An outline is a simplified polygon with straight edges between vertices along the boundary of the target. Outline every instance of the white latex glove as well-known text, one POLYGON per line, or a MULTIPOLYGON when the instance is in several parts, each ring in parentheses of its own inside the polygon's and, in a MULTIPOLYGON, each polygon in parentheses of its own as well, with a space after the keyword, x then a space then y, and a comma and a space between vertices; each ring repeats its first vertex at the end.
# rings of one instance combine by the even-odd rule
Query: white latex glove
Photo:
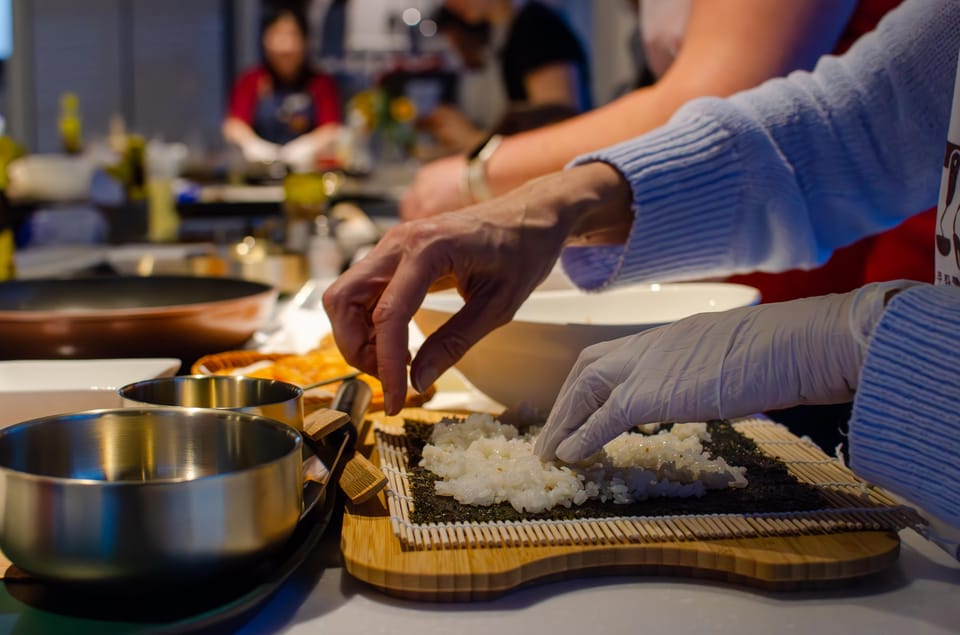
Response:
POLYGON ((886 293, 917 284, 907 281, 872 284, 854 292, 744 308, 718 313, 698 314, 666 326, 586 348, 579 357, 562 388, 534 449, 542 459, 576 462, 588 456, 620 434, 638 424, 661 422, 685 422, 734 417, 803 404, 841 403, 853 399, 868 341, 884 310, 886 293))
POLYGON ((333 125, 327 125, 322 128, 296 138, 282 146, 279 151, 279 159, 296 171, 310 171, 315 167, 317 156, 323 154, 333 154, 338 135, 338 127, 333 125))
POLYGON ((298 171, 303 171, 308 170, 313 167, 317 152, 316 143, 310 135, 304 135, 293 140, 284 145, 280 148, 279 155, 280 160, 292 168, 298 171))
POLYGON ((240 148, 244 159, 250 163, 272 163, 277 160, 281 149, 278 144, 272 143, 258 137, 252 137, 241 144, 240 148))

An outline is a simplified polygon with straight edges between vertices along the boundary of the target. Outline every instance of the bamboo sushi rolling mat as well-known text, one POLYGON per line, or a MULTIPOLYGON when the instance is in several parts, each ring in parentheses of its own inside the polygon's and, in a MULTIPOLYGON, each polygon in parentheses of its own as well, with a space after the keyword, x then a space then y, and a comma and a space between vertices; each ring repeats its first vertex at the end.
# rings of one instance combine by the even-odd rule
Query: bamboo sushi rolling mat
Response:
POLYGON ((413 504, 403 432, 403 418, 432 422, 464 414, 408 409, 396 417, 374 416, 373 462, 379 463, 389 479, 387 489, 367 504, 346 506, 341 543, 346 569, 350 574, 392 595, 423 600, 465 600, 490 598, 535 581, 603 574, 664 574, 715 578, 777 591, 826 586, 878 572, 895 562, 900 548, 896 530, 924 523, 913 509, 902 505, 879 488, 866 485, 838 460, 828 457, 818 447, 765 418, 753 417, 732 422, 734 429, 754 441, 763 452, 782 461, 798 481, 816 486, 828 505, 815 511, 741 514, 694 514, 566 520, 537 520, 416 524, 410 520, 413 504))

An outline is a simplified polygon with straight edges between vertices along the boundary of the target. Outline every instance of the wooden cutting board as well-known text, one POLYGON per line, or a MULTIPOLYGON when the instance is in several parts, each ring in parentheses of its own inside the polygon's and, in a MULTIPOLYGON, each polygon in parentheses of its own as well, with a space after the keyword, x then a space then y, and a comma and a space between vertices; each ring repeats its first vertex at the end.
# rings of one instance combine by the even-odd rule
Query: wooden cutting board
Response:
MULTIPOLYGON (((488 599, 525 585, 552 580, 593 575, 665 575, 715 579, 772 590, 789 590, 838 585, 883 570, 897 560, 900 542, 895 531, 880 530, 809 534, 643 542, 593 541, 586 539, 579 544, 532 544, 521 539, 445 548, 437 542, 419 547, 397 537, 391 515, 388 490, 362 505, 347 505, 344 516, 341 544, 346 569, 351 575, 391 595, 417 600, 452 601, 488 599)), ((379 465, 380 460, 374 447, 371 459, 379 465)), ((407 413, 421 419, 424 411, 407 413)))

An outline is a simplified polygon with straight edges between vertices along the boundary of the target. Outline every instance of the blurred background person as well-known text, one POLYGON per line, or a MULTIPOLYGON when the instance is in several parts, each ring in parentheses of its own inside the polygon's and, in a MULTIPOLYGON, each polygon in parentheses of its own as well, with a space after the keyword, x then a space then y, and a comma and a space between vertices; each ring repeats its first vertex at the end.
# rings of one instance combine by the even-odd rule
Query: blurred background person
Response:
POLYGON ((311 69, 307 54, 308 32, 307 20, 302 2, 266 2, 262 8, 261 34, 262 64, 242 74, 236 82, 230 95, 228 113, 223 125, 225 140, 238 146, 247 161, 253 163, 269 163, 281 161, 296 169, 304 170, 313 167, 318 155, 332 152, 341 118, 340 101, 336 85, 330 77, 311 69))
MULTIPOLYGON (((508 102, 507 110, 494 127, 496 131, 517 132, 560 120, 591 108, 589 64, 583 47, 571 28, 560 14, 540 2, 532 1, 519 3, 514 0, 446 0, 435 15, 438 31, 444 36, 467 71, 481 71, 497 56, 499 62, 501 79, 508 102)), ((432 134, 447 152, 465 152, 479 145, 488 134, 454 106, 441 104, 419 123, 432 134)))

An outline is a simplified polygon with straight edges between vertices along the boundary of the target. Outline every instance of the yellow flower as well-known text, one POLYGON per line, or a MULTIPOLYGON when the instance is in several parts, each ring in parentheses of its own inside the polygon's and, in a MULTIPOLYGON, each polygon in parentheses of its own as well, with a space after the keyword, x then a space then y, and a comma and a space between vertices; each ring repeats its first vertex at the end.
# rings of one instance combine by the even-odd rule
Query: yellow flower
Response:
POLYGON ((390 115, 392 119, 398 122, 405 123, 413 120, 416 116, 416 108, 413 102, 408 97, 400 96, 391 100, 390 105, 390 115))

